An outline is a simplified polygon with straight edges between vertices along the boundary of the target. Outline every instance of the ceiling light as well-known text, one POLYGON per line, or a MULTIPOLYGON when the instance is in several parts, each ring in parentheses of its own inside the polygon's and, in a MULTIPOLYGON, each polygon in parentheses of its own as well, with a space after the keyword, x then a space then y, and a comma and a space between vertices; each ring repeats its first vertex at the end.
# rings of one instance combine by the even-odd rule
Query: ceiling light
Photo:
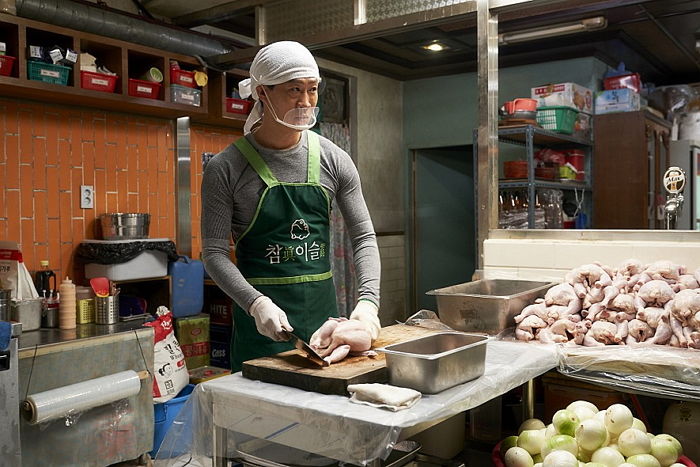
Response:
POLYGON ((450 48, 448 46, 437 41, 433 41, 433 42, 421 46, 422 49, 427 50, 433 52, 439 52, 450 48))
POLYGON ((603 29, 608 26, 606 18, 602 16, 598 16, 573 22, 551 25, 546 27, 527 29, 525 30, 499 34, 499 44, 501 45, 559 36, 581 32, 591 31, 603 29))

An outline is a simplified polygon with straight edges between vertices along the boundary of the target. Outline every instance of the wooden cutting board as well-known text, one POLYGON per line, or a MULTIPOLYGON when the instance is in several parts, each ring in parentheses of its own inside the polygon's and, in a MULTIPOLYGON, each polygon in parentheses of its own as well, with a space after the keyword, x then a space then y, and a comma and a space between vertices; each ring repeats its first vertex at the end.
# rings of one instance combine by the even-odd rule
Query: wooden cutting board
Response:
MULTIPOLYGON (((311 362, 298 350, 292 350, 272 356, 255 359, 244 362, 242 366, 242 375, 247 378, 326 394, 347 395, 347 386, 351 384, 366 383, 388 383, 388 374, 385 361, 385 355, 381 352, 375 357, 350 357, 326 367, 320 367, 311 362)), ((418 338, 441 331, 414 326, 398 324, 382 328, 380 334, 373 347, 377 348, 418 338)))

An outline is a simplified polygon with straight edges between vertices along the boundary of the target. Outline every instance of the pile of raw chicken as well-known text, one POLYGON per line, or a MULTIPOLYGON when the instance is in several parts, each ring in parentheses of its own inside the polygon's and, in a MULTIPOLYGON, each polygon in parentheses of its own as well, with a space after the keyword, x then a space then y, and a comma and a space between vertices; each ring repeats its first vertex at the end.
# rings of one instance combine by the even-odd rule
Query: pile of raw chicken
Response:
POLYGON ((526 307, 515 318, 517 339, 525 341, 538 340, 544 343, 564 343, 570 345, 599 346, 613 344, 649 343, 677 347, 700 349, 700 268, 691 274, 687 274, 686 267, 669 261, 658 261, 645 266, 639 261, 630 258, 614 269, 598 262, 577 267, 566 274, 564 282, 549 289, 544 298, 526 307))

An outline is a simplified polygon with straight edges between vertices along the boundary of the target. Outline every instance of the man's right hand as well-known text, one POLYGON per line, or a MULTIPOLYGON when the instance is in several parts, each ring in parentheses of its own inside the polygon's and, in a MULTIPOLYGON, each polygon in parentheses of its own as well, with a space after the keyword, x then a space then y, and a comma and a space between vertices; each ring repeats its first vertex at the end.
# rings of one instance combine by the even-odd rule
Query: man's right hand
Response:
POLYGON ((272 302, 270 298, 266 296, 259 296, 252 304, 249 309, 249 314, 254 318, 257 330, 261 334, 275 341, 285 341, 289 339, 287 332, 292 332, 293 328, 289 323, 285 312, 272 302))

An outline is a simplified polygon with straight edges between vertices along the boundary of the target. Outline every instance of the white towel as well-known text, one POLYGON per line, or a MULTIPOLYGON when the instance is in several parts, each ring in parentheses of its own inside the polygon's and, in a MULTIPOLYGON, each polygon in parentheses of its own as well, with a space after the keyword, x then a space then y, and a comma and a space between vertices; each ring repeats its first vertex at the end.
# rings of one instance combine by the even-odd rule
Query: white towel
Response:
POLYGON ((263 111, 256 89, 258 85, 274 85, 300 78, 316 78, 320 80, 320 75, 317 63, 308 49, 300 43, 292 41, 281 41, 267 45, 257 53, 250 67, 250 78, 243 80, 239 83, 239 93, 242 98, 253 97, 255 104, 248 117, 244 126, 244 134, 249 133, 256 122, 262 118, 263 111))
POLYGON ((351 394, 350 402, 388 409, 394 411, 404 410, 411 407, 417 403, 421 397, 421 393, 412 389, 376 383, 359 384, 349 385, 347 389, 351 394))

